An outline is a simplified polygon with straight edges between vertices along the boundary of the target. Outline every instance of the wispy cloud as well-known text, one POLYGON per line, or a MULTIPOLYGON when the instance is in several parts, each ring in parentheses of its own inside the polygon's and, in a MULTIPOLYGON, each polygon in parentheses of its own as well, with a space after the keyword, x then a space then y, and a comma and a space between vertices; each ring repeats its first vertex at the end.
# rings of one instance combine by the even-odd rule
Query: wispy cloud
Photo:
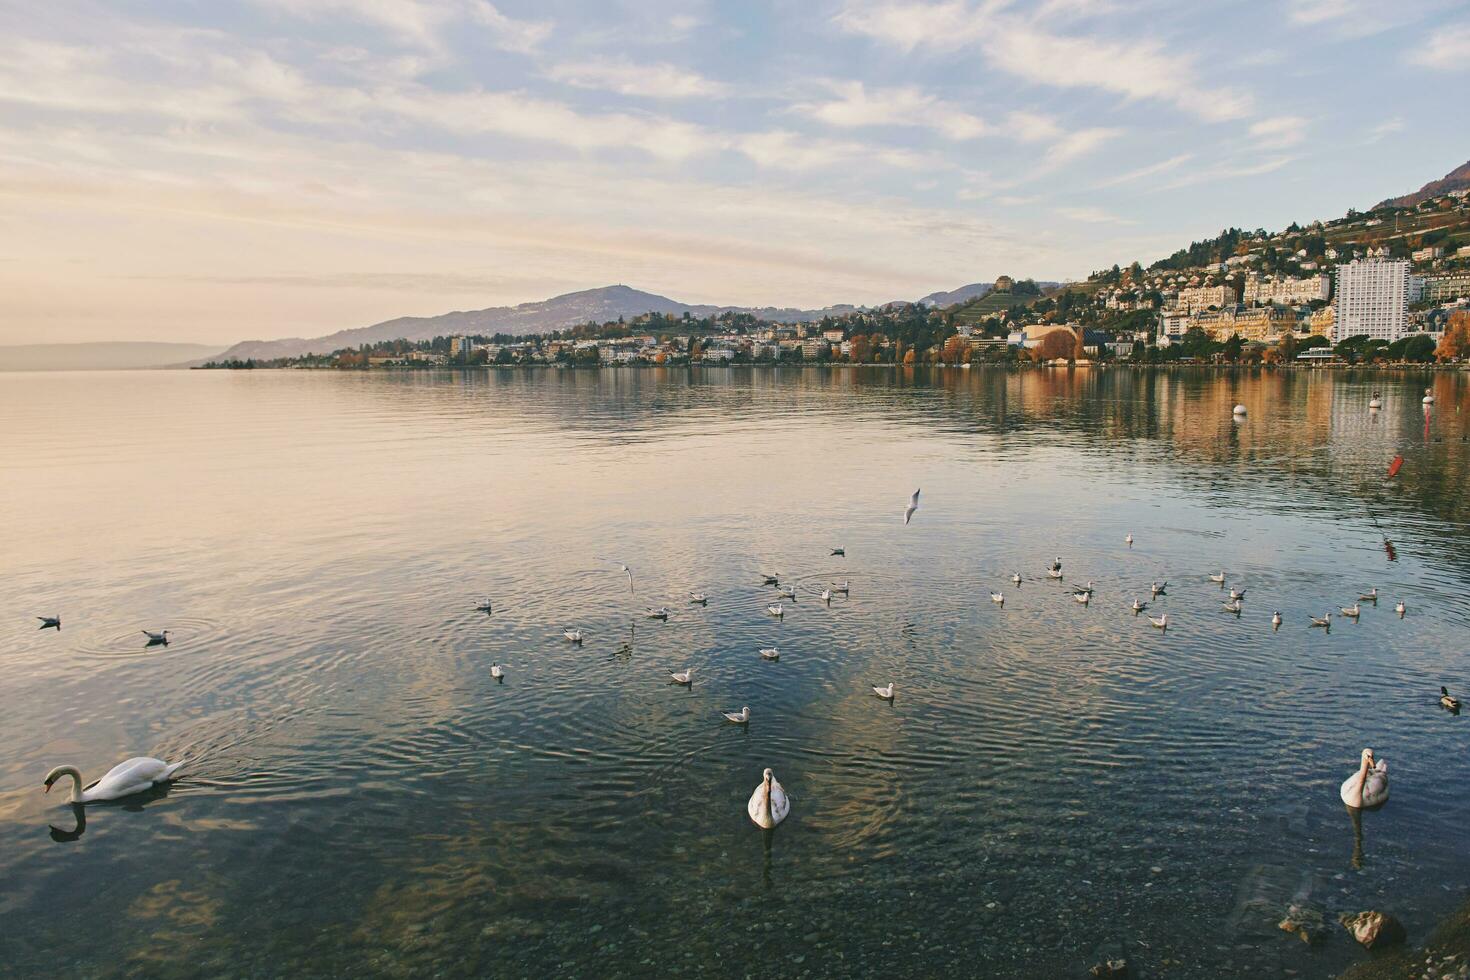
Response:
POLYGON ((1307 137, 1308 120, 1301 116, 1291 115, 1283 115, 1263 119, 1252 124, 1249 129, 1250 135, 1264 144, 1281 147, 1295 145, 1307 137))
POLYGON ((253 0, 258 4, 302 19, 316 21, 335 18, 351 18, 383 28, 391 35, 426 48, 439 49, 444 45, 443 31, 455 23, 465 23, 486 29, 496 46, 504 50, 525 53, 533 51, 550 36, 553 26, 551 22, 522 20, 507 16, 487 0, 448 0, 442 3, 431 0, 253 0))
POLYGON ((1103 209, 1093 206, 1072 206, 1054 208, 1056 214, 1074 221, 1093 224, 1135 225, 1136 221, 1119 217, 1103 209))
POLYGON ((1286 10, 1288 22, 1296 26, 1327 32, 1332 36, 1341 39, 1368 37, 1420 20, 1447 5, 1447 0, 1397 0, 1391 3, 1380 0, 1287 0, 1286 10))
POLYGON ((546 76, 554 81, 580 88, 607 91, 622 95, 669 100, 720 97, 731 91, 728 85, 708 78, 695 71, 666 63, 639 63, 621 57, 581 59, 557 64, 546 71, 546 76))
POLYGON ((1292 155, 1280 155, 1274 157, 1248 162, 1226 162, 1210 167, 1193 170, 1164 185, 1168 189, 1177 189, 1200 184, 1261 176, 1282 169, 1299 159, 1292 155))
POLYGON ((1372 143, 1379 142, 1391 135, 1405 129, 1405 121, 1400 117, 1392 117, 1372 127, 1368 132, 1365 142, 1372 143))
POLYGON ((1145 166, 1130 170, 1111 178, 1099 182, 1093 185, 1096 189, 1112 187, 1154 176, 1174 170, 1184 165, 1194 158, 1193 153, 1182 153, 1145 166))
POLYGON ((831 98, 793 103, 790 110, 832 126, 847 128, 890 126, 930 128, 953 140, 967 140, 980 137, 988 131, 982 120, 954 103, 947 102, 915 86, 869 89, 860 81, 827 80, 820 84, 830 92, 831 98))
POLYGON ((1470 71, 1470 22, 1446 27, 1431 33, 1424 39, 1422 45, 1416 45, 1410 52, 1408 57, 1410 62, 1421 66, 1443 71, 1470 71))

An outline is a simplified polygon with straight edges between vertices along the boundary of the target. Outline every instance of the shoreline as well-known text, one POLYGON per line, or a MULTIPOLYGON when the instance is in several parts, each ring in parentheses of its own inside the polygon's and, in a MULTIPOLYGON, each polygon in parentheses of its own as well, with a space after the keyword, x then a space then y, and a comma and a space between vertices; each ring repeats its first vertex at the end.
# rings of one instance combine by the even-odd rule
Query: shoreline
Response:
POLYGON ((1470 899, 1466 899, 1455 911, 1444 917, 1422 943, 1402 945, 1380 953, 1368 953, 1369 958, 1353 965, 1338 975, 1338 980, 1416 980, 1423 977, 1435 977, 1443 979, 1470 977, 1470 899))
POLYGON ((514 370, 552 370, 571 371, 703 369, 721 370, 767 368, 808 370, 823 369, 879 368, 894 370, 963 370, 986 369, 1023 370, 1081 370, 1104 369, 1157 370, 1204 369, 1218 371, 1338 371, 1459 373, 1470 372, 1470 363, 1316 364, 1160 363, 1151 364, 1127 361, 1089 361, 1080 363, 1044 364, 1014 362, 908 365, 879 362, 778 363, 764 362, 721 364, 698 363, 578 365, 547 363, 401 366, 375 368, 320 366, 189 367, 190 371, 321 371, 371 373, 514 370))

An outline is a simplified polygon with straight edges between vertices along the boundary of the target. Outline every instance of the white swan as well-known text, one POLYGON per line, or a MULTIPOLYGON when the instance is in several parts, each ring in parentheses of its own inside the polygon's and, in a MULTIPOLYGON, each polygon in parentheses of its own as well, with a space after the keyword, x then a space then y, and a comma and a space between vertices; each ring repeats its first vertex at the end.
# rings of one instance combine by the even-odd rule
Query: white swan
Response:
POLYGON ((1446 687, 1442 686, 1441 693, 1440 704, 1445 708, 1454 712, 1458 712, 1460 708, 1460 703, 1458 699, 1449 694, 1446 687))
POLYGON ((1343 616, 1355 619, 1359 617, 1361 613, 1360 606, 1355 602, 1352 606, 1346 607, 1339 607, 1340 611, 1343 616))
POLYGON ((1282 618, 1279 611, 1274 611, 1271 622, 1273 629, 1279 628, 1282 622, 1282 618))
POLYGON ((696 592, 689 592, 689 602, 693 604, 707 605, 708 598, 705 594, 696 592))
POLYGON ((749 706, 745 706, 738 712, 722 712, 723 717, 729 722, 737 724, 745 724, 749 722, 751 712, 749 706))
POLYGON ((1399 601, 1396 605, 1394 610, 1399 617, 1403 618, 1406 613, 1406 605, 1403 601, 1399 601))
POLYGON ((1151 625, 1156 628, 1163 630, 1166 630, 1168 626, 1167 614, 1165 613, 1156 619, 1152 617, 1148 618, 1151 625))
POLYGON ((690 667, 683 671, 679 672, 671 672, 670 677, 674 683, 682 685, 690 685, 692 681, 692 675, 694 668, 690 667))
POLYGON ((919 504, 920 490, 916 489, 912 495, 903 515, 905 525, 909 524, 913 515, 919 508, 919 504))
POLYGON ((584 636, 583 632, 579 629, 572 629, 568 628, 563 631, 564 638, 570 642, 579 645, 583 642, 584 636))
POLYGON ((784 618, 784 609, 781 603, 767 604, 766 610, 767 614, 777 618, 784 618))
POLYGON ((790 811, 790 801, 781 785, 775 778, 772 769, 766 768, 763 773, 763 782, 756 787, 749 800, 747 810, 750 819, 763 829, 770 830, 785 819, 790 811))
POLYGON ((778 648, 760 648, 759 653, 762 659, 773 661, 779 660, 780 654, 778 648))
POLYGON ((1003 605, 1005 600, 1003 595, 1004 594, 992 591, 990 594, 991 601, 998 605, 1003 605))
POLYGON ((151 757, 134 757, 114 767, 96 783, 84 790, 80 772, 73 766, 57 766, 46 776, 45 785, 47 794, 55 782, 64 776, 72 776, 73 782, 70 803, 85 803, 118 799, 145 791, 161 783, 169 781, 184 762, 171 764, 151 757))
POLYGON ((1362 752, 1359 770, 1344 781, 1340 790, 1340 797, 1347 806, 1356 809, 1377 807, 1387 801, 1389 794, 1387 764, 1385 760, 1375 761, 1372 748, 1365 748, 1362 752))
POLYGON ((1214 583, 1221 584, 1225 582, 1226 575, 1224 571, 1209 575, 1209 580, 1214 583))
POLYGON ((877 697, 886 700, 893 700, 895 693, 895 684, 891 682, 885 687, 872 686, 872 690, 877 697))

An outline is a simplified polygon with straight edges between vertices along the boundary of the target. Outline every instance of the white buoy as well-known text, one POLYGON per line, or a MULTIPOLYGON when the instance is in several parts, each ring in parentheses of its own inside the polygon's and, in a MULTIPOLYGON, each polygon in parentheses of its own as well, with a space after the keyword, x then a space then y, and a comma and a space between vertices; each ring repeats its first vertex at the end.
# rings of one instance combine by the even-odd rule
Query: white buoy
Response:
POLYGON ((1247 415, 1247 408, 1242 404, 1237 404, 1233 410, 1233 415, 1242 417, 1247 415))

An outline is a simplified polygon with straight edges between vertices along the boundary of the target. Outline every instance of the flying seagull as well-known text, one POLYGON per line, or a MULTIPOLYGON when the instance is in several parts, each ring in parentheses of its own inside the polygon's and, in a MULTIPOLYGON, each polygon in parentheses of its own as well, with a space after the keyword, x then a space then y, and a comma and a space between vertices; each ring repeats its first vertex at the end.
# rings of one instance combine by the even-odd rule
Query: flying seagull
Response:
POLYGON ((618 567, 627 577, 631 595, 635 594, 632 573, 630 568, 627 564, 617 560, 608 558, 600 558, 599 560, 609 562, 618 567))
POLYGON ((905 526, 909 524, 913 515, 919 508, 919 497, 921 491, 916 489, 912 495, 908 504, 904 512, 904 520, 905 526))

